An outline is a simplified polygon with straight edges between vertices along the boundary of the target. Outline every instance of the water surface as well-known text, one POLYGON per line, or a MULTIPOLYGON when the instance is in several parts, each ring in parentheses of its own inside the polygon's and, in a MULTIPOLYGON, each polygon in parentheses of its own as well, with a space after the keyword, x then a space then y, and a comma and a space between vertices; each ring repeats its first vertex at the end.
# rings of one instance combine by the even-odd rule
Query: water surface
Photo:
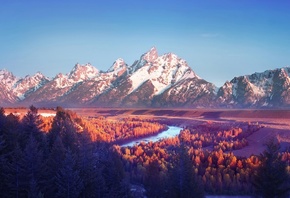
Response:
POLYGON ((159 133, 159 134, 147 137, 141 138, 136 139, 127 143, 120 145, 121 147, 134 146, 136 144, 140 144, 138 143, 143 142, 147 143, 151 141, 154 142, 159 141, 161 139, 174 137, 179 134, 182 129, 182 128, 174 126, 169 126, 167 130, 159 133))

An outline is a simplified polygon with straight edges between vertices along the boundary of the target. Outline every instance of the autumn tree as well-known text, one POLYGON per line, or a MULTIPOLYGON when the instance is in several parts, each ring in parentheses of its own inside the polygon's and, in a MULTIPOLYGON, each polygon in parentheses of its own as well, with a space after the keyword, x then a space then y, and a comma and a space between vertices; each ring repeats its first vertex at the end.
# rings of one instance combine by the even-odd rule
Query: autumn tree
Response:
POLYGON ((286 162, 281 160, 282 156, 279 153, 280 145, 272 139, 266 145, 266 149, 260 156, 261 160, 261 164, 256 172, 253 182, 256 192, 258 196, 267 198, 280 197, 289 197, 289 192, 290 188, 289 181, 289 175, 286 169, 287 165, 286 162))

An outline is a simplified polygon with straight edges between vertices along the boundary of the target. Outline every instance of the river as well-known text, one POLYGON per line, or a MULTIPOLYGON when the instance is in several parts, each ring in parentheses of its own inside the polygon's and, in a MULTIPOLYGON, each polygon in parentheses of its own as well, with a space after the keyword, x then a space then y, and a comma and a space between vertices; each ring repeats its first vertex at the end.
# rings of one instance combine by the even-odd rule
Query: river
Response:
POLYGON ((161 139, 173 137, 179 134, 182 129, 181 127, 172 126, 168 126, 168 129, 165 131, 159 133, 159 134, 147 137, 139 138, 127 143, 120 145, 121 147, 125 147, 129 146, 131 147, 135 145, 136 144, 140 144, 138 143, 143 142, 147 143, 151 141, 154 142, 155 142, 161 139))

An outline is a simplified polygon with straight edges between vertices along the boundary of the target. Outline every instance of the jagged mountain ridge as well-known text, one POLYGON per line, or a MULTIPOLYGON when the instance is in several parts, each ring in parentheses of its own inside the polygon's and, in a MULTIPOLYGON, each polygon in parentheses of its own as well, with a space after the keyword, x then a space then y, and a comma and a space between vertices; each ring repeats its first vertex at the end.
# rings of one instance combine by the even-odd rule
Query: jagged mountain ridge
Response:
POLYGON ((264 72, 260 73, 255 73, 251 75, 247 75, 233 78, 229 83, 228 81, 218 90, 217 96, 219 103, 224 106, 250 107, 281 107, 290 105, 290 67, 285 67, 272 70, 268 70, 264 72))
POLYGON ((244 76, 236 77, 231 80, 226 82, 222 87, 218 88, 213 84, 199 77, 188 65, 185 60, 172 53, 169 53, 159 56, 156 48, 154 47, 144 54, 129 67, 122 58, 117 59, 107 71, 100 71, 89 63, 85 65, 76 64, 68 74, 58 74, 51 80, 40 73, 22 78, 17 78, 10 72, 6 70, 0 70, 0 102, 1 106, 22 105, 54 106, 59 105, 70 107, 71 106, 134 107, 256 107, 267 107, 290 106, 289 78, 290 68, 287 67, 244 76))

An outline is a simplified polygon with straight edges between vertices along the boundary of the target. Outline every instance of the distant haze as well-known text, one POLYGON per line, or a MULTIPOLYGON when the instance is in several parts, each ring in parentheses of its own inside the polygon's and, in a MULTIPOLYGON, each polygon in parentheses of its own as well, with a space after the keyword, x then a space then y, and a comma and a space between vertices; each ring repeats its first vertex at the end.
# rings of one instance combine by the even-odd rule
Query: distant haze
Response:
POLYGON ((157 48, 159 55, 169 52, 173 52, 187 61, 190 67, 201 77, 219 86, 233 77, 290 65, 290 2, 281 0, 275 1, 262 1, 252 0, 236 1, 226 0, 214 1, 210 0, 198 1, 149 0, 145 1, 128 0, 124 1, 111 0, 107 1, 97 1, 89 0, 79 1, 73 0, 69 1, 32 1, 1 1, 0 12, 0 69, 5 68, 18 76, 31 75, 39 71, 52 78, 59 72, 68 73, 76 63, 84 64, 89 62, 100 70, 107 70, 117 58, 123 58, 128 65, 130 65, 153 46, 157 48))

